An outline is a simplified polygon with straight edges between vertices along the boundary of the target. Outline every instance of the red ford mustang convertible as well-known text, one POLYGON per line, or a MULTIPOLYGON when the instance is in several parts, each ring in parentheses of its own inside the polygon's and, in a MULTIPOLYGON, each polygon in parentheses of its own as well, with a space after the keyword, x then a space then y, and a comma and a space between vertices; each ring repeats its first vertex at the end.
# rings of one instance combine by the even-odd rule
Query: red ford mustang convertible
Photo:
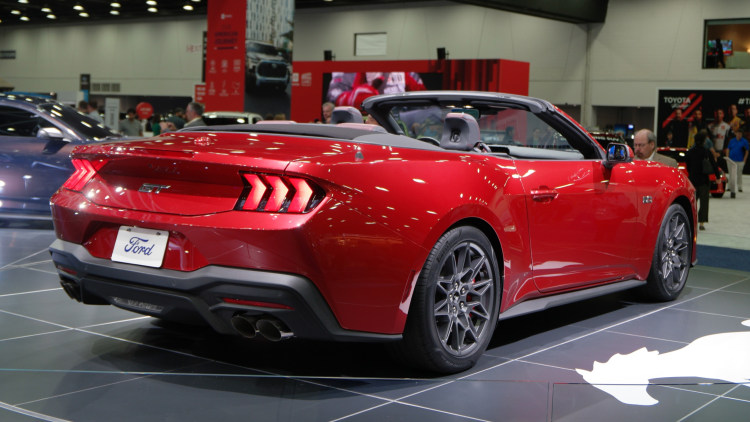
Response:
POLYGON ((333 125, 275 122, 194 128, 136 141, 80 146, 71 153, 77 172, 52 196, 51 205, 57 239, 49 248, 67 294, 84 304, 108 304, 166 320, 206 324, 221 333, 280 340, 291 337, 337 341, 385 341, 393 352, 411 364, 441 373, 470 369, 485 350, 498 320, 636 286, 654 300, 671 300, 680 295, 695 259, 695 190, 681 171, 652 162, 633 161, 630 147, 611 143, 605 151, 581 126, 545 100, 496 93, 425 91, 368 98, 363 104, 368 124, 356 108, 335 109, 333 125))

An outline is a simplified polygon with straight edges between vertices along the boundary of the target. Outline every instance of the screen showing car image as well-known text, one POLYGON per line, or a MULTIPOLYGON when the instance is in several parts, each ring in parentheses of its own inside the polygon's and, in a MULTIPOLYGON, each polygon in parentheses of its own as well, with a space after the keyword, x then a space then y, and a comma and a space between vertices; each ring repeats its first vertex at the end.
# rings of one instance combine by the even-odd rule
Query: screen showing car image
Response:
POLYGON ((432 90, 442 89, 443 74, 439 73, 393 72, 334 72, 323 75, 323 101, 331 102, 338 106, 353 106, 359 108, 363 100, 373 95, 399 93, 409 91, 432 90))
MULTIPOLYGON (((733 55, 733 44, 732 40, 720 40, 723 53, 725 56, 729 56, 733 55)), ((718 52, 716 40, 708 40, 707 49, 707 56, 715 56, 718 52)))

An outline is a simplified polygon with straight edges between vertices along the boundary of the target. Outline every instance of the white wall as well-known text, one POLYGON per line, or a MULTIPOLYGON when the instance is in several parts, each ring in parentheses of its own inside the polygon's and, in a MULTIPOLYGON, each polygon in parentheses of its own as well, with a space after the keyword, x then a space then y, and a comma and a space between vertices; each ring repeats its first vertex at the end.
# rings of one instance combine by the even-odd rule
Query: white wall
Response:
MULTIPOLYGON (((590 106, 655 106, 657 88, 747 89, 750 76, 749 69, 701 69, 704 19, 750 17, 750 0, 610 0, 605 24, 579 25, 446 1, 411 3, 402 6, 310 9, 300 9, 295 12, 294 60, 310 61, 323 60, 323 50, 333 50, 337 60, 403 60, 436 59, 436 47, 446 47, 452 59, 499 58, 530 62, 530 95, 545 98, 557 104, 583 104, 586 75, 586 47, 590 44, 588 76, 590 106), (383 56, 354 57, 354 33, 387 32, 387 54, 383 56)), ((0 27, 0 50, 17 49, 17 60, 0 60, 0 76, 15 84, 18 90, 41 91, 77 90, 79 73, 91 73, 93 82, 120 82, 125 95, 192 95, 194 84, 200 81, 201 51, 202 33, 206 28, 205 16, 195 19, 77 26, 21 27, 0 27)))
POLYGON ((609 0, 606 22, 602 24, 579 25, 450 2, 418 3, 398 8, 372 10, 348 9, 298 10, 295 17, 295 60, 321 60, 325 49, 333 50, 339 60, 434 59, 436 47, 446 47, 453 59, 500 58, 530 62, 530 95, 545 98, 557 104, 582 104, 585 78, 587 31, 590 35, 589 75, 591 106, 655 106, 657 88, 747 89, 750 73, 749 69, 701 69, 704 19, 750 17, 750 0, 609 0), (357 32, 386 32, 388 37, 387 55, 378 57, 354 57, 353 38, 357 32))
POLYGON ((26 27, 0 27, 0 50, 16 50, 16 60, 0 60, 0 75, 15 86, 15 90, 41 92, 50 91, 76 91, 79 87, 79 76, 82 72, 91 74, 92 82, 117 82, 121 84, 121 95, 161 95, 192 96, 194 84, 200 83, 202 68, 202 35, 206 28, 205 15, 198 18, 166 21, 161 20, 138 22, 77 25, 32 26, 26 27))
POLYGON ((294 59, 302 61, 322 60, 324 50, 332 50, 339 61, 354 60, 415 60, 436 59, 436 48, 445 46, 451 59, 500 58, 530 62, 530 95, 546 98, 558 103, 581 104, 587 27, 485 8, 448 2, 430 2, 386 9, 336 8, 297 10, 295 14, 295 34, 294 59), (387 32, 387 54, 383 56, 354 57, 354 33, 387 32))
POLYGON ((747 89, 750 78, 750 69, 702 69, 702 53, 704 19, 713 19, 750 17, 750 1, 744 0, 610 0, 605 24, 592 25, 591 71, 592 101, 595 105, 655 106, 658 88, 702 89, 747 89))

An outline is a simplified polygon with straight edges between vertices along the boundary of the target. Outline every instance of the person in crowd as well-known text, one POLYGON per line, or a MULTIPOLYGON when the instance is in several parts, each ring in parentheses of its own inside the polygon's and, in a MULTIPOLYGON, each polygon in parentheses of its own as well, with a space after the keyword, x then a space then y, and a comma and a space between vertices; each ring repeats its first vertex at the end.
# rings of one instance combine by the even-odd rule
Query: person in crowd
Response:
POLYGON ((175 128, 171 130, 177 130, 183 128, 186 122, 186 118, 185 113, 183 109, 178 107, 179 108, 174 109, 171 115, 167 117, 166 121, 172 123, 172 125, 161 125, 162 127, 166 126, 168 128, 173 126, 175 128))
POLYGON ((708 125, 703 116, 702 109, 698 108, 693 112, 693 116, 690 120, 690 125, 688 143, 688 148, 691 148, 694 144, 694 138, 697 133, 703 130, 707 132, 708 137, 708 125))
POLYGON ((666 137, 664 145, 668 147, 674 147, 674 136, 673 132, 669 131, 666 133, 666 137))
POLYGON ((654 161, 673 167, 678 167, 678 164, 676 160, 670 157, 660 154, 656 150, 656 137, 653 132, 647 129, 641 129, 635 133, 633 143, 634 141, 634 152, 637 159, 643 160, 654 161))
POLYGON ((129 108, 126 114, 126 118, 120 121, 119 125, 121 133, 126 136, 134 136, 143 137, 143 132, 142 127, 140 121, 136 117, 136 112, 134 108, 129 108))
POLYGON ((94 119, 103 124, 103 120, 99 112, 98 108, 98 104, 96 101, 92 100, 88 102, 87 110, 87 114, 94 119))
POLYGON ((720 39, 715 39, 715 45, 713 49, 713 55, 715 56, 714 67, 717 68, 725 68, 726 66, 724 55, 723 45, 720 39))
POLYGON ((371 114, 367 114, 364 119, 364 123, 367 124, 374 125, 378 125, 379 127, 379 124, 371 114))
POLYGON ((714 146, 712 152, 714 155, 719 166, 726 172, 728 172, 727 164, 724 158, 724 153, 726 142, 726 133, 730 130, 730 126, 724 119, 724 111, 720 108, 715 111, 714 117, 715 118, 713 123, 709 125, 710 132, 714 146))
POLYGON ((329 124, 331 123, 331 119, 333 110, 335 106, 335 104, 329 101, 322 104, 322 123, 329 124))
POLYGON ((706 145, 708 141, 706 130, 701 130, 695 134, 694 139, 695 143, 688 151, 686 155, 686 168, 690 180, 696 189, 696 196, 699 202, 698 219, 700 230, 705 230, 705 225, 708 221, 709 209, 709 198, 710 182, 709 175, 713 173, 718 179, 719 175, 718 167, 713 155, 706 145))
POLYGON ((187 106, 185 110, 185 114, 187 119, 187 123, 185 123, 184 127, 188 127, 205 126, 205 123, 202 118, 202 115, 204 111, 204 107, 200 103, 194 102, 190 102, 187 106))
POLYGON ((747 140, 743 136, 742 131, 739 127, 734 133, 736 136, 730 139, 725 150, 726 160, 729 171, 729 177, 728 186, 731 193, 730 198, 736 198, 736 192, 742 192, 742 172, 750 150, 750 145, 747 140))
POLYGON ((77 111, 83 114, 88 114, 88 102, 84 100, 80 100, 82 101, 79 101, 77 107, 77 111))
POLYGON ((688 140, 689 124, 683 115, 683 110, 677 107, 674 111, 675 117, 667 124, 667 132, 671 132, 673 136, 671 143, 667 143, 665 146, 687 148, 688 140))
POLYGON ((503 139, 504 140, 506 144, 518 145, 518 143, 515 138, 515 130, 514 126, 507 126, 505 129, 505 135, 503 139))
POLYGON ((149 122, 149 126, 153 132, 153 136, 158 136, 161 132, 161 127, 160 123, 162 120, 162 116, 159 114, 153 114, 150 119, 149 122))
POLYGON ((286 114, 284 113, 276 113, 273 118, 273 120, 287 120, 286 114))
POLYGON ((530 147, 535 147, 540 148, 544 146, 544 142, 542 129, 537 127, 532 132, 531 136, 527 140, 526 145, 530 147))
POLYGON ((738 129, 744 129, 745 123, 742 117, 743 117, 739 112, 738 108, 736 104, 730 104, 729 109, 728 122, 731 129, 731 132, 727 134, 727 139, 728 139, 734 136, 734 132, 738 129))

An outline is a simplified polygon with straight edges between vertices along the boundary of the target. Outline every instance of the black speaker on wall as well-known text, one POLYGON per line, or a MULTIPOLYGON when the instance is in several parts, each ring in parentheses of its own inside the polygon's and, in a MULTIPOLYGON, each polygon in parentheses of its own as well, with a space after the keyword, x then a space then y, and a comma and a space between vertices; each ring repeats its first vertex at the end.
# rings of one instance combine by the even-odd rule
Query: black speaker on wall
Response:
POLYGON ((331 50, 324 50, 324 59, 325 61, 329 61, 333 60, 333 54, 331 50))
POLYGON ((438 60, 445 60, 447 55, 446 50, 444 47, 441 47, 437 48, 437 56, 438 60))

